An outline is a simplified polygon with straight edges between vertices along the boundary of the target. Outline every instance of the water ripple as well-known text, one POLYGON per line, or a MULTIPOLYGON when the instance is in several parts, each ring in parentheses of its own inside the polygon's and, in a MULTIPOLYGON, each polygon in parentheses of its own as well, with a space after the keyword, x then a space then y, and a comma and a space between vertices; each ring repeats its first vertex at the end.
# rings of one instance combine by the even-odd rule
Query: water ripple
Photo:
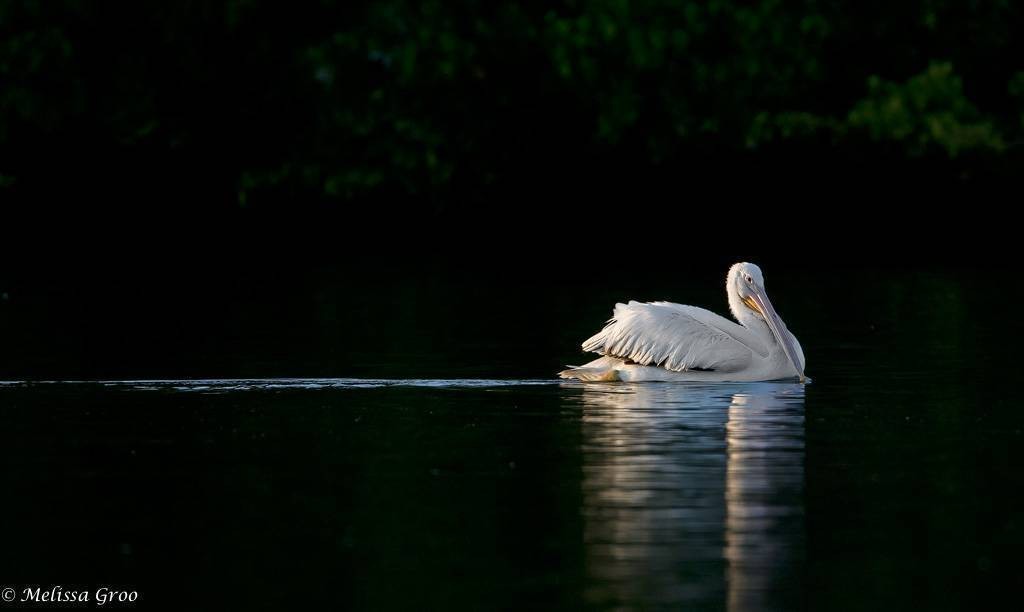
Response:
POLYGON ((278 390, 363 389, 390 387, 468 388, 483 388, 552 385, 559 384, 559 380, 447 379, 372 379, 350 378, 266 378, 262 379, 169 379, 147 380, 63 381, 0 381, 0 387, 26 388, 40 386, 71 385, 88 385, 142 391, 169 391, 213 393, 226 392, 278 390))

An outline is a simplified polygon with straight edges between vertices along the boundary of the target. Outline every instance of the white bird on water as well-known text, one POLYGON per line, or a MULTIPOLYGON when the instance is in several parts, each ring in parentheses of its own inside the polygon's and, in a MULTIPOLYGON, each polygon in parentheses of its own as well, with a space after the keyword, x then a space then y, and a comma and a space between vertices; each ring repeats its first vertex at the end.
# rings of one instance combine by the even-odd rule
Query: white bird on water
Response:
POLYGON ((572 366, 559 373, 560 377, 588 381, 686 381, 731 382, 778 380, 796 377, 803 383, 805 360, 799 343, 775 311, 765 292, 763 274, 758 266, 746 262, 733 265, 727 274, 726 285, 730 310, 740 325, 702 308, 668 302, 661 302, 617 304, 612 317, 603 329, 582 344, 583 350, 603 356, 582 366, 572 366))

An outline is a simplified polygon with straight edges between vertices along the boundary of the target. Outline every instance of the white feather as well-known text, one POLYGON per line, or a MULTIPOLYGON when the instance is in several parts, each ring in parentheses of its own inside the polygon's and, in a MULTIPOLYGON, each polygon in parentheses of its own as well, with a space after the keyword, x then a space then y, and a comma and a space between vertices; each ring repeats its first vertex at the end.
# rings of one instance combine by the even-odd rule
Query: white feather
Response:
POLYGON ((768 349, 759 338, 744 327, 702 308, 666 302, 643 303, 631 301, 627 304, 617 304, 612 318, 603 329, 582 344, 584 350, 631 361, 640 365, 653 365, 677 372, 699 369, 721 372, 733 372, 749 367, 756 354, 761 357, 768 356, 768 349))

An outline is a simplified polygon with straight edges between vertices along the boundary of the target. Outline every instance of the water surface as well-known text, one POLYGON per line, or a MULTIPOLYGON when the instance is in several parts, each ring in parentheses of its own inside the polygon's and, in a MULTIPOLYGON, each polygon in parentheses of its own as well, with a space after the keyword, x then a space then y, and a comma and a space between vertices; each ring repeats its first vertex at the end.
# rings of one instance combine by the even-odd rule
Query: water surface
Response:
MULTIPOLYGON (((118 584, 138 589, 149 604, 167 609, 291 609, 313 606, 358 609, 832 610, 979 609, 1001 606, 1024 586, 1019 551, 1024 543, 1024 412, 1020 407, 1015 348, 1017 297, 968 274, 768 277, 771 298, 804 347, 813 384, 582 384, 553 379, 557 367, 580 360, 573 346, 604 319, 616 299, 674 299, 712 305, 722 296, 690 288, 538 289, 537 305, 485 299, 498 310, 445 318, 427 290, 417 296, 422 311, 403 319, 392 304, 375 346, 369 331, 326 315, 319 321, 328 340, 347 339, 351 348, 332 353, 315 341, 274 361, 240 361, 235 352, 195 357, 205 367, 230 373, 226 378, 25 376, 0 385, 0 479, 4 487, 2 581, 17 584, 118 584), (347 378, 246 378, 238 372, 295 368, 306 361, 336 366, 347 378), (398 341, 422 330, 418 347, 398 341)), ((498 296, 441 283, 447 306, 498 296)), ((286 318, 257 337, 271 345, 295 330, 286 318)), ((392 287, 371 295, 378 300, 406 292, 392 287)), ((41 335, 37 346, 59 346, 60 341, 41 335)), ((247 360, 264 346, 250 339, 247 360)))

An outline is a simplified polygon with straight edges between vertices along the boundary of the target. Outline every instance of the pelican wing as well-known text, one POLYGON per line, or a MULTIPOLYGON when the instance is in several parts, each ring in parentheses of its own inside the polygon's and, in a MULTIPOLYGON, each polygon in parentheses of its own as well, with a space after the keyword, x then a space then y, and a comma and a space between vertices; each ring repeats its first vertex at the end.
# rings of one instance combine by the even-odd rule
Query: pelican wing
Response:
POLYGON ((745 328, 705 309, 667 302, 642 303, 631 300, 628 304, 617 304, 612 317, 601 331, 582 343, 583 350, 628 360, 641 365, 655 365, 674 371, 698 370, 733 371, 742 369, 750 363, 756 353, 763 356, 767 355, 767 347, 752 333, 745 328))

